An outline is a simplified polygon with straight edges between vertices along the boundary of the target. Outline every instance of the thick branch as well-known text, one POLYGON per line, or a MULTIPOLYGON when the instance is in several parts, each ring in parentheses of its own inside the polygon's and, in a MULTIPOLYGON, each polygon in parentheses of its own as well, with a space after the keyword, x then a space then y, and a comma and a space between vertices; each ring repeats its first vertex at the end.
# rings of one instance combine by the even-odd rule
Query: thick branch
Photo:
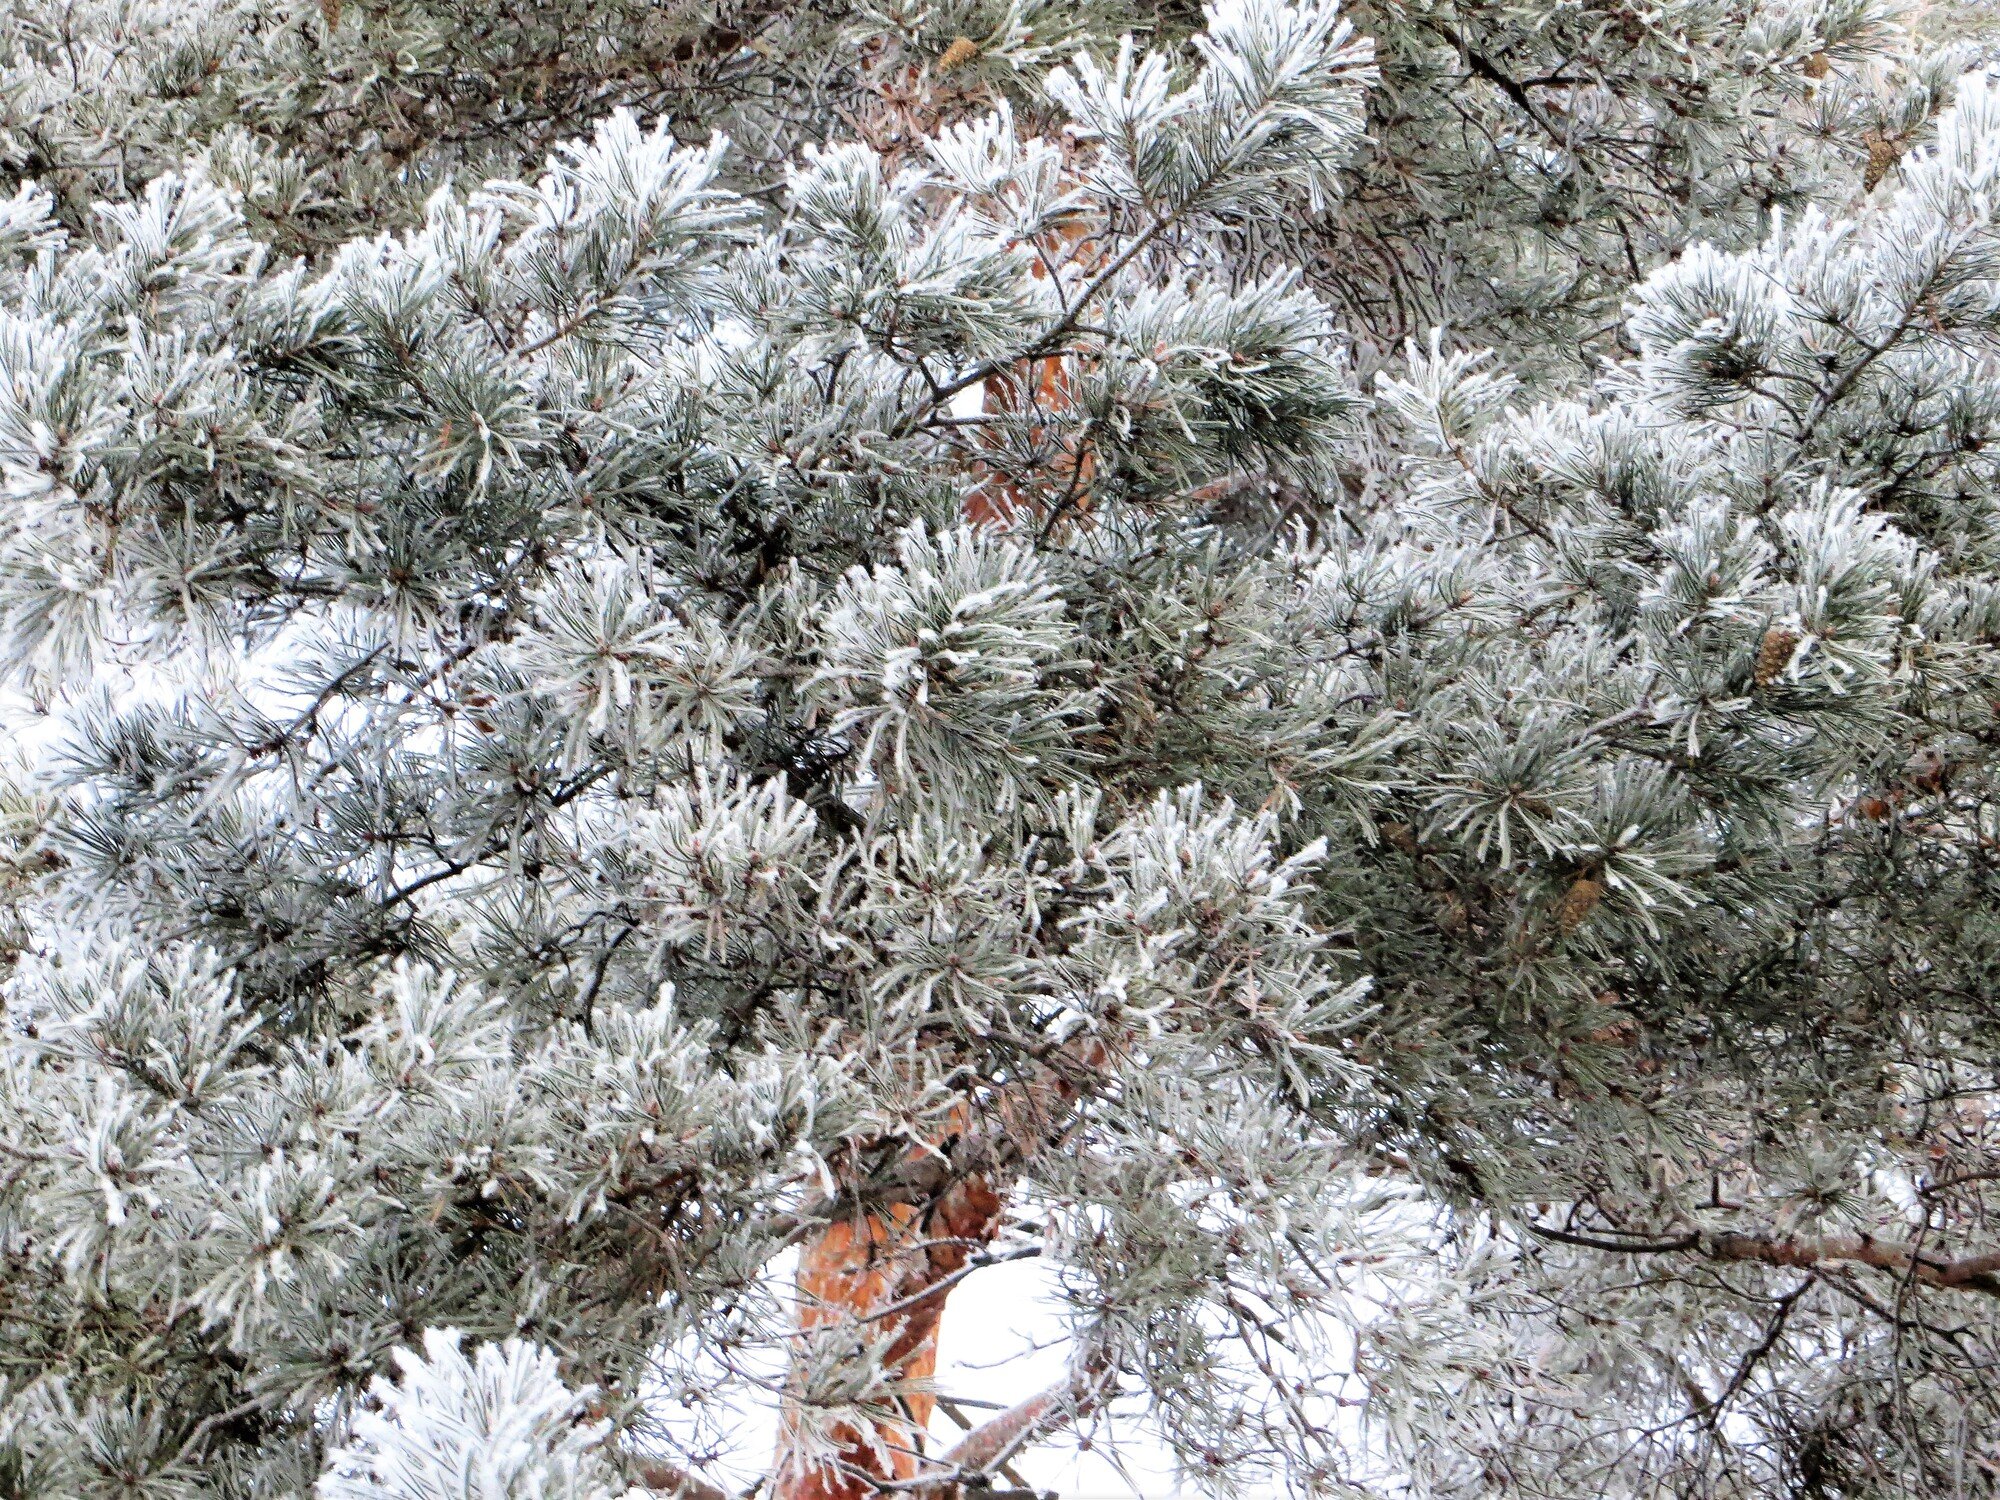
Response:
POLYGON ((652 1457, 624 1455, 623 1464, 626 1478, 639 1488, 662 1494, 676 1496, 680 1500, 733 1500, 727 1492, 675 1465, 652 1457))
POLYGON ((1020 1449, 1051 1434, 1093 1410, 1104 1401, 1113 1383, 1100 1362, 1084 1362, 1067 1378, 976 1427, 941 1456, 947 1471, 937 1479, 939 1487, 958 1483, 968 1475, 994 1471, 1020 1449))
POLYGON ((1753 1262, 1810 1270, 1827 1264, 1854 1263, 1909 1276, 1925 1285, 2000 1296, 2000 1254, 1950 1259, 1865 1235, 1816 1240, 1737 1234, 1715 1235, 1703 1248, 1715 1259, 1753 1262))
POLYGON ((1838 1264, 1858 1264, 1902 1275, 1928 1286, 2000 1296, 2000 1253, 1953 1259, 1868 1235, 1815 1239, 1734 1232, 1715 1234, 1694 1232, 1665 1239, 1619 1238, 1570 1231, 1529 1223, 1530 1232, 1545 1240, 1608 1252, 1628 1254, 1698 1253, 1717 1260, 1758 1263, 1811 1271, 1838 1264))

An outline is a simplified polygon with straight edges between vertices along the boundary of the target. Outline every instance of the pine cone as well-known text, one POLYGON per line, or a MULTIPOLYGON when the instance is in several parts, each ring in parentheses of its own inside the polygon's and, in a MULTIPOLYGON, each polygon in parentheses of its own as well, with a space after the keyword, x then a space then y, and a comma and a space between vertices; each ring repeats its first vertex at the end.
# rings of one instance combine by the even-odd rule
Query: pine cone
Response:
POLYGON ((1454 893, 1447 891, 1440 894, 1438 898, 1436 920, 1438 926, 1442 931, 1455 936, 1465 933, 1470 927, 1469 913, 1464 903, 1454 893))
POLYGON ((1588 919, 1602 898, 1604 885, 1587 875, 1578 879, 1565 894, 1558 906, 1556 915, 1559 929, 1564 936, 1570 935, 1588 919))
POLYGON ((1604 1026, 1596 1028, 1586 1034, 1586 1040, 1594 1044, 1624 1047, 1635 1045, 1639 1038, 1640 1026, 1636 1019, 1628 1016, 1620 1018, 1604 1026))
POLYGON ((1758 649, 1754 669, 1754 682, 1759 687, 1769 687, 1775 682, 1789 664, 1801 637, 1799 633, 1783 626, 1773 626, 1765 632, 1758 649))
POLYGON ((1409 825, 1401 822, 1391 822, 1382 825, 1380 831, 1383 838, 1392 846, 1405 854, 1414 855, 1418 853, 1420 847, 1409 825))
POLYGON ((959 36, 952 41, 939 59, 937 67, 940 73, 948 73, 968 63, 978 55, 980 49, 977 43, 964 36, 959 36))
POLYGON ((1867 161, 1863 179, 1864 192, 1872 191, 1901 157, 1902 149, 1897 143, 1876 132, 1870 132, 1863 138, 1867 149, 1867 161))

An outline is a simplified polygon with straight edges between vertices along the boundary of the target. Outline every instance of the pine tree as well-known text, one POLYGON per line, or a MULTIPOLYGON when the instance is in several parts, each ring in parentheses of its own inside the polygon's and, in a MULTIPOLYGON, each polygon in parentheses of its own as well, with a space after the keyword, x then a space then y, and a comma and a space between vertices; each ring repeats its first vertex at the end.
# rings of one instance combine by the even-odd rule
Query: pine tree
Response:
POLYGON ((1198 1489, 1393 1496, 1919 1496, 1997 1493, 2000 867, 2000 83, 1865 6, 1419 8, 1218 0, 1202 15, 1017 5, 808 8, 83 5, 21 3, 6 65, 10 194, 0 205, 0 647, 17 743, 0 828, 6 974, 0 1052, 0 1493, 19 1497, 725 1497, 721 1444, 747 1405, 780 1412, 764 1486, 783 1500, 955 1495, 992 1488, 1018 1454, 1142 1410, 1198 1489), (1072 1342, 1066 1378, 947 1443, 932 1433, 938 1329, 984 1269, 1034 1257, 1052 1266, 1072 1342))

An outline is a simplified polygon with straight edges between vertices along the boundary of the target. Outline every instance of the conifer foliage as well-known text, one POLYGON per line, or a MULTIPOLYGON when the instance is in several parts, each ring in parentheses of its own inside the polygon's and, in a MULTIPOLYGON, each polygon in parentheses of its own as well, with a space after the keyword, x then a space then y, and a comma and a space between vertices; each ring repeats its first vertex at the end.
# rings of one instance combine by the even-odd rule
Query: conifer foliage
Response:
POLYGON ((1146 1425, 1200 1490, 1372 1496, 1967 1496, 2000 1493, 2000 1136, 2000 83, 1864 5, 1522 4, 1484 10, 1219 0, 1195 17, 1056 6, 455 8, 17 2, 7 52, 0 246, 0 658, 14 743, 0 807, 0 1495, 721 1500, 747 1465, 780 1500, 976 1494, 1039 1446, 1146 1425), (1049 1266, 1071 1345, 1067 1377, 952 1439, 935 1431, 937 1338, 958 1287, 1029 1258, 1049 1266), (777 1413, 776 1454, 723 1451, 750 1407, 777 1413))

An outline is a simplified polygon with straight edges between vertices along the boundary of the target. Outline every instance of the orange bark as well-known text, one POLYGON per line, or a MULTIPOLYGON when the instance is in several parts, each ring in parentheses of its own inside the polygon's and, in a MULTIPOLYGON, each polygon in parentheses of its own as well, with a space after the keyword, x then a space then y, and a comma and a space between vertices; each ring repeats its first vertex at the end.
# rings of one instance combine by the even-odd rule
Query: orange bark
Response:
MULTIPOLYGON (((922 1385, 935 1373, 939 1329, 948 1294, 973 1257, 993 1241, 1001 1225, 1004 1183, 978 1170, 951 1179, 921 1203, 896 1204, 829 1224, 804 1244, 795 1276, 802 1334, 848 1321, 887 1344, 881 1363, 895 1381, 922 1385)), ((796 1390, 783 1416, 771 1500, 862 1500, 876 1491, 876 1482, 916 1478, 935 1399, 926 1389, 904 1391, 893 1411, 869 1422, 865 1430, 838 1427, 830 1434, 836 1451, 832 1461, 815 1463, 802 1450, 796 1390)), ((1046 1149, 1061 1140, 1083 1076, 1104 1068, 1110 1053, 1102 1039, 1086 1037, 1062 1049, 1062 1065, 993 1092, 979 1113, 993 1140, 1014 1143, 1014 1150, 1046 1149)), ((976 1135, 970 1104, 954 1109, 939 1139, 963 1140, 976 1135)), ((908 1161, 928 1159, 914 1150, 908 1161)))
MULTIPOLYGON (((989 413, 1017 412, 1025 408, 1053 412, 1071 405, 1076 377, 1062 359, 1050 358, 1032 361, 1016 379, 991 378, 984 384, 983 410, 989 413)), ((1024 494, 1020 486, 991 466, 983 466, 987 472, 978 486, 968 495, 965 506, 966 519, 974 525, 1005 523, 1020 514, 1041 514, 1050 503, 1024 494)), ((1068 437, 1056 439, 1060 449, 1044 470, 1054 489, 1069 490, 1080 496, 1086 493, 1094 472, 1094 458, 1088 447, 1068 437)), ((1047 437, 1042 424, 1030 428, 1031 439, 1039 443, 1047 437)))
MULTIPOLYGON (((1040 514, 1067 497, 1075 505, 1087 497, 1096 462, 1088 444, 1071 435, 1055 438, 1056 449, 1040 477, 1045 494, 1029 496, 1007 475, 987 465, 983 479, 968 496, 964 507, 967 520, 976 525, 1006 522, 1021 512, 1040 514)), ((982 386, 982 408, 986 413, 1043 412, 1052 416, 1073 406, 1077 392, 1076 370, 1064 357, 1054 356, 1028 361, 1007 375, 987 379, 982 386)), ((1039 280, 1049 275, 1048 267, 1082 266, 1086 272, 1100 263, 1103 257, 1080 223, 1062 228, 1038 242, 1041 254, 1032 274, 1039 280)), ((1038 444, 1048 439, 1047 429, 1037 422, 1029 428, 1030 441, 1038 444)))
MULTIPOLYGON (((932 1205, 901 1205, 829 1225, 802 1247, 796 1279, 802 1333, 855 1322, 871 1340, 886 1340, 882 1368, 897 1384, 926 1382, 935 1371, 939 1326, 952 1279, 997 1232, 1003 1200, 988 1182, 976 1177, 952 1185, 932 1205)), ((830 1433, 838 1454, 832 1463, 816 1462, 800 1451, 796 1398, 785 1414, 774 1494, 777 1500, 860 1500, 875 1490, 871 1480, 901 1480, 915 1476, 935 1402, 930 1392, 918 1388, 899 1395, 895 1414, 875 1418, 864 1431, 842 1423, 830 1433)))

